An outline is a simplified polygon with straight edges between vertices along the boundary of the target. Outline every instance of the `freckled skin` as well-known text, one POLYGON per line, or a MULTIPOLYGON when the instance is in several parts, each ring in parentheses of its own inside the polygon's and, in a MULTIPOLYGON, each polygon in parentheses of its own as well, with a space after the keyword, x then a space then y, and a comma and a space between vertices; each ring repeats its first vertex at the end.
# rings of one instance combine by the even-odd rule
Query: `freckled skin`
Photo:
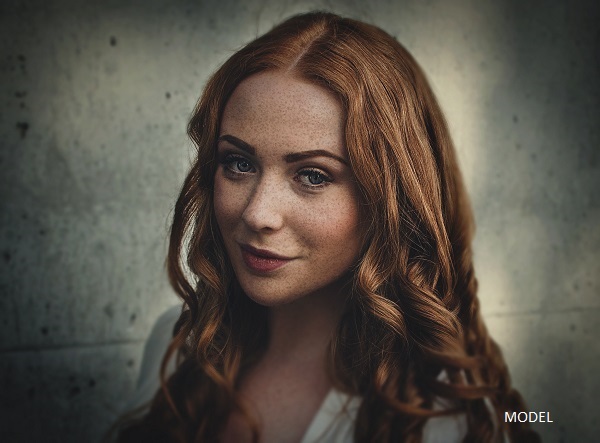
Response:
POLYGON ((344 142, 342 107, 336 97, 325 89, 290 74, 277 71, 257 74, 243 81, 236 89, 226 105, 222 119, 220 136, 232 135, 255 148, 255 155, 248 154, 227 141, 218 141, 219 159, 231 152, 246 159, 248 164, 235 161, 221 162, 215 175, 214 202, 217 221, 225 242, 226 249, 240 284, 249 297, 264 306, 277 306, 300 300, 306 297, 332 294, 338 290, 343 276, 357 260, 361 243, 358 194, 350 166, 325 156, 314 157, 291 163, 284 159, 284 155, 310 150, 325 150, 349 162, 344 142), (246 244, 292 258, 285 266, 268 273, 252 273, 243 260, 240 244, 246 244), (302 171, 322 171, 332 181, 316 186, 302 171))

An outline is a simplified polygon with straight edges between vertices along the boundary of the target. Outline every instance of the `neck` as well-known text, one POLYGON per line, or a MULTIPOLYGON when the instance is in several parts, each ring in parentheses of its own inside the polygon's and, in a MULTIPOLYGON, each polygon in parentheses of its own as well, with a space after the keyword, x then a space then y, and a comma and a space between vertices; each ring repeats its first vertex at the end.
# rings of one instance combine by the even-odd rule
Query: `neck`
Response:
POLYGON ((338 287, 302 298, 286 305, 271 307, 269 311, 269 342, 265 355, 265 359, 274 363, 282 364, 323 363, 323 368, 327 355, 327 350, 341 316, 345 298, 348 294, 344 290, 338 287))

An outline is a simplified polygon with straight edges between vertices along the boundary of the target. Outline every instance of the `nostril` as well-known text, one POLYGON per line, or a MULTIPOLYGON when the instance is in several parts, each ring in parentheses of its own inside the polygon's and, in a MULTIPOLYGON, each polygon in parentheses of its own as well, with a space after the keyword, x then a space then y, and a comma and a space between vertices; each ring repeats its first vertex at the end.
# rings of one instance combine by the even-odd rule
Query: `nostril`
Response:
POLYGON ((242 215, 242 219, 247 226, 253 231, 274 230, 280 229, 283 224, 283 217, 280 206, 281 198, 273 195, 266 190, 262 191, 258 190, 251 197, 242 215))

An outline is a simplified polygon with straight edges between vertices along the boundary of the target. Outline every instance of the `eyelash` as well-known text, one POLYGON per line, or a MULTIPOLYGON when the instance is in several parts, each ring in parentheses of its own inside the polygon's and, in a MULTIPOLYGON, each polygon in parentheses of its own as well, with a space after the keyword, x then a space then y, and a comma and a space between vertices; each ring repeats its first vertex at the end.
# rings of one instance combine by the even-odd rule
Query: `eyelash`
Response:
POLYGON ((300 170, 294 180, 298 182, 303 186, 309 189, 318 189, 323 188, 331 183, 333 179, 327 175, 321 170, 308 168, 300 170), (301 177, 306 177, 308 180, 311 175, 316 176, 322 180, 322 182, 318 184, 307 184, 301 182, 301 177))
POLYGON ((246 174, 252 171, 244 171, 234 170, 232 166, 234 163, 245 162, 253 169, 251 162, 244 157, 232 154, 227 154, 222 158, 220 162, 228 172, 235 174, 246 174))
MULTIPOLYGON (((327 174, 320 169, 310 168, 300 169, 294 178, 299 184, 305 188, 312 190, 324 188, 324 187, 329 185, 334 180, 327 174), (302 182, 302 178, 306 177, 308 181, 311 176, 315 176, 322 181, 318 184, 308 184, 302 182)), ((226 154, 220 161, 226 172, 238 176, 251 173, 254 168, 251 162, 247 159, 245 157, 233 154, 226 154), (247 171, 239 171, 239 162, 247 163, 250 166, 251 170, 247 171)))

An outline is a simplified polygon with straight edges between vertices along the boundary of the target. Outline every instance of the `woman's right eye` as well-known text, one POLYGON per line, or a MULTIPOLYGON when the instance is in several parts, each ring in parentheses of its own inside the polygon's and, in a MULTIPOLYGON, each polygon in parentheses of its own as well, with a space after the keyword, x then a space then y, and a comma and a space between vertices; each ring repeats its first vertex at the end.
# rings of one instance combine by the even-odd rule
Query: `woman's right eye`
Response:
POLYGON ((245 158, 241 156, 229 154, 230 155, 225 156, 221 162, 227 170, 233 173, 237 174, 241 174, 254 172, 254 168, 251 162, 245 158))

